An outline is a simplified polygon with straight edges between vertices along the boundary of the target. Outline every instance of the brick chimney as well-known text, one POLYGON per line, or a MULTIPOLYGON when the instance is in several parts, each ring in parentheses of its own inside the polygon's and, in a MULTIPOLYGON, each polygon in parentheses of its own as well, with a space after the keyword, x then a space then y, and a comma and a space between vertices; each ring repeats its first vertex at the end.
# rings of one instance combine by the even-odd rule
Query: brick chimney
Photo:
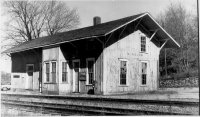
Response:
POLYGON ((101 24, 101 18, 99 16, 95 16, 93 19, 93 25, 96 25, 101 24))

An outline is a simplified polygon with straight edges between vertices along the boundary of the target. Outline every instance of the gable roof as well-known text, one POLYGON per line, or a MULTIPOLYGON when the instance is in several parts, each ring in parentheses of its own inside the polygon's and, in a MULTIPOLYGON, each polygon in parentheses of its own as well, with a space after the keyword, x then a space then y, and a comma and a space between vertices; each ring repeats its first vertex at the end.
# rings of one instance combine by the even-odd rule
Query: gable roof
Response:
MULTIPOLYGON (((16 46, 6 50, 2 53, 13 53, 27 50, 37 48, 44 47, 52 45, 55 45, 72 41, 80 40, 81 39, 85 39, 89 38, 96 37, 104 36, 127 24, 145 16, 147 15, 151 16, 147 13, 140 13, 142 14, 135 15, 120 19, 104 23, 99 24, 94 26, 91 26, 83 28, 73 30, 56 34, 55 35, 42 37, 28 41, 16 46)), ((169 35, 170 38, 179 46, 177 42, 169 35)), ((166 33, 168 32, 163 32, 166 33)))

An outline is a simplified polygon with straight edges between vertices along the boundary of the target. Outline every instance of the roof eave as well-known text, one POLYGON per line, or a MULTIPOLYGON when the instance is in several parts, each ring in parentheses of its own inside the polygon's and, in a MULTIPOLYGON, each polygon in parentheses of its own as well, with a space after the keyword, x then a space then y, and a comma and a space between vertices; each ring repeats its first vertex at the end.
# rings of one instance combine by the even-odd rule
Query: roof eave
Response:
MULTIPOLYGON (((15 51, 14 49, 13 51, 9 49, 13 49, 11 48, 6 50, 1 53, 3 54, 4 53, 8 54, 6 53, 11 53, 9 54, 14 53, 15 53, 24 51, 38 48, 46 47, 54 45, 57 45, 70 42, 81 40, 86 39, 95 38, 100 37, 105 35, 98 35, 94 36, 90 36, 88 37, 78 38, 73 40, 60 42, 51 44, 43 45, 35 47, 28 48, 15 51)), ((14 46, 13 48, 15 48, 14 46)))
POLYGON ((179 42, 176 42, 174 38, 167 32, 166 31, 166 30, 162 28, 158 22, 154 20, 154 19, 148 12, 147 14, 156 24, 156 26, 157 24, 159 28, 172 40, 176 45, 177 46, 173 48, 179 47, 178 48, 181 46, 177 43, 179 42))

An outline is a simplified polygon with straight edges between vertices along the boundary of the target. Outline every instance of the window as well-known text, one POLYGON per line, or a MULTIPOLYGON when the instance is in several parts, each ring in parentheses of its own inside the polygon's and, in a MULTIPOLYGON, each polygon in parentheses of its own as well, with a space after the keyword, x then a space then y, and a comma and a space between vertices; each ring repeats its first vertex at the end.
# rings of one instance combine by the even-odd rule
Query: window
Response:
POLYGON ((120 85, 126 85, 127 83, 126 84, 127 72, 127 61, 120 61, 120 85))
POLYGON ((26 67, 26 71, 29 76, 33 76, 34 66, 33 64, 27 64, 26 67))
POLYGON ((143 62, 142 63, 142 85, 146 85, 147 81, 147 63, 143 62))
POLYGON ((146 52, 146 37, 145 36, 141 36, 141 52, 146 52))
POLYGON ((67 62, 62 62, 62 82, 68 82, 68 76, 67 78, 68 72, 67 70, 68 70, 67 66, 67 62))
POLYGON ((49 63, 45 63, 46 65, 46 82, 49 82, 50 78, 49 71, 50 71, 50 67, 49 63))
POLYGON ((94 60, 89 60, 88 58, 87 62, 88 72, 87 77, 88 75, 88 84, 92 84, 94 80, 94 60))
POLYGON ((56 80, 56 62, 52 62, 52 70, 51 75, 52 73, 51 77, 52 75, 52 82, 54 82, 55 84, 56 80))
POLYGON ((45 62, 45 73, 46 77, 45 75, 46 79, 46 82, 56 83, 56 68, 57 70, 56 66, 56 62, 54 61, 50 62, 45 62))

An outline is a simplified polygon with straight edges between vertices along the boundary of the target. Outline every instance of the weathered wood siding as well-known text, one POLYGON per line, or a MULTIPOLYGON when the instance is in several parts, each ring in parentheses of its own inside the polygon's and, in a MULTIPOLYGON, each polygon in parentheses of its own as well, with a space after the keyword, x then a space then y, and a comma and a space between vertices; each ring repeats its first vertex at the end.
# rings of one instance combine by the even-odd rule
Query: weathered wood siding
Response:
POLYGON ((31 50, 15 53, 11 54, 12 66, 11 82, 12 88, 20 88, 25 89, 26 84, 27 86, 28 78, 28 74, 26 72, 26 65, 28 64, 32 64, 34 65, 33 76, 32 85, 33 83, 33 90, 38 90, 39 88, 39 65, 42 61, 42 49, 40 48, 38 49, 31 50), (20 77, 18 78, 14 78, 14 75, 18 75, 20 77), (23 84, 25 85, 22 85, 23 84))
POLYGON ((12 73, 25 73, 26 71, 26 65, 29 64, 34 64, 34 72, 37 71, 39 71, 39 65, 42 60, 42 50, 40 49, 33 49, 35 50, 31 50, 15 53, 11 54, 12 66, 12 73))
POLYGON ((58 82, 59 84, 59 69, 58 71, 59 65, 59 47, 53 47, 51 48, 44 48, 42 52, 43 57, 42 59, 43 63, 43 67, 42 72, 43 70, 42 79, 43 77, 42 83, 43 81, 42 88, 43 92, 46 93, 44 92, 50 93, 48 92, 57 93, 59 92, 58 82), (46 82, 45 72, 46 72, 45 66, 45 62, 49 62, 50 65, 52 61, 55 61, 56 63, 56 82, 52 83, 50 83, 46 82))
POLYGON ((26 79, 27 77, 28 79, 28 75, 26 73, 22 73, 14 72, 16 73, 11 73, 11 82, 12 88, 23 89, 25 89, 26 79), (13 76, 17 76, 15 75, 20 76, 17 78, 13 76), (25 85, 20 85, 23 84, 25 85))
POLYGON ((73 84, 72 86, 73 82, 72 76, 73 78, 72 74, 73 70, 72 72, 72 68, 68 67, 69 68, 68 71, 68 77, 67 78, 68 82, 63 83, 62 80, 62 62, 68 62, 68 66, 69 65, 69 61, 65 59, 65 58, 62 52, 60 46, 59 49, 59 71, 58 69, 59 75, 59 92, 60 94, 64 93, 68 93, 72 92, 72 91, 73 84))
MULTIPOLYGON (((158 69, 157 69, 159 57, 159 47, 158 47, 147 38, 147 43, 146 41, 147 47, 147 52, 145 53, 141 53, 140 49, 141 49, 140 43, 141 44, 140 36, 145 34, 138 30, 133 33, 119 40, 114 43, 109 45, 104 51, 104 90, 104 94, 118 93, 137 92, 143 91, 156 90, 157 88, 158 69), (120 86, 120 63, 119 59, 126 59, 127 61, 127 86, 120 86), (147 64, 147 85, 142 87, 141 82, 141 62, 146 60, 147 64)), ((113 40, 114 38, 110 39, 113 40)))
MULTIPOLYGON (((84 40, 68 43, 62 44, 60 47, 59 58, 60 56, 60 64, 62 61, 66 61, 68 62, 70 71, 69 72, 69 83, 64 83, 60 82, 59 87, 60 91, 64 93, 73 92, 73 65, 72 61, 75 60, 80 60, 80 67, 79 72, 86 72, 87 70, 86 59, 90 58, 94 58, 95 60, 95 77, 94 75, 95 83, 95 93, 98 94, 102 93, 101 87, 103 86, 101 85, 102 79, 102 67, 101 69, 102 63, 102 44, 98 41, 95 39, 91 39, 93 40, 84 40)), ((79 89, 80 93, 87 93, 89 89, 92 89, 92 85, 87 85, 86 81, 79 81, 79 89)), ((60 75, 60 81, 62 77, 60 75)), ((62 69, 60 65, 60 70, 62 69)))

